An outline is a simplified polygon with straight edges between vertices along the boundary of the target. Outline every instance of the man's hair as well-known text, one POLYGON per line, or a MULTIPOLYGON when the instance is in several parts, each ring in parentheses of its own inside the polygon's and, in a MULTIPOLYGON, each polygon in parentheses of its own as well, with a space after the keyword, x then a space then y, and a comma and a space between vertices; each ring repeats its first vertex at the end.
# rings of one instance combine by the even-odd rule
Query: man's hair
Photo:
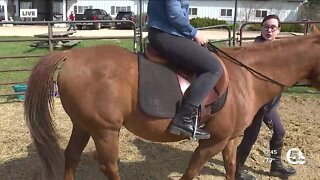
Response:
POLYGON ((280 20, 278 16, 276 15, 269 15, 265 17, 264 18, 261 24, 262 26, 264 22, 270 19, 277 19, 278 23, 278 27, 280 27, 280 20))

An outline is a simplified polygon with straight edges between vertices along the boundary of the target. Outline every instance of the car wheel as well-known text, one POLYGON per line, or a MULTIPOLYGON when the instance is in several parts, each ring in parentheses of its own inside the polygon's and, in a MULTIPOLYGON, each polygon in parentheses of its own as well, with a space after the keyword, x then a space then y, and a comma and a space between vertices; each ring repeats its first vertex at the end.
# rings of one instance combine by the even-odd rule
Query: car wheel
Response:
POLYGON ((101 29, 101 23, 97 23, 94 25, 94 29, 98 30, 101 29))

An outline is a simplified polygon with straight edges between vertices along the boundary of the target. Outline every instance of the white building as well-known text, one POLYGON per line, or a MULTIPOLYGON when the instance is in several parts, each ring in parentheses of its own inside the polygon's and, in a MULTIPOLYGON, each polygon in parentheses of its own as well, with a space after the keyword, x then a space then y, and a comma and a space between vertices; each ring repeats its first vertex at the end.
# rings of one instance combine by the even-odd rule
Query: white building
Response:
MULTIPOLYGON (((303 2, 302 0, 263 0, 258 1, 250 0, 238 0, 237 21, 247 21, 260 22, 265 16, 270 14, 274 14, 278 15, 281 21, 294 21, 298 20, 299 14, 299 8, 303 2)), ((234 21, 234 12, 235 0, 206 0, 208 1, 200 0, 192 0, 190 7, 190 13, 191 17, 206 17, 215 18, 221 20, 225 20, 229 22, 234 21)))
MULTIPOLYGON (((71 11, 79 14, 83 13, 85 9, 92 8, 98 8, 106 10, 113 17, 115 17, 118 11, 129 10, 138 14, 139 10, 139 0, 0 0, 0 19, 2 17, 6 20, 10 17, 20 17, 19 9, 37 9, 38 13, 38 18, 33 20, 50 20, 51 14, 54 18, 52 19, 66 20, 71 11), (49 13, 51 8, 52 13, 49 13), (50 4, 52 1, 52 7, 50 4)), ((263 17, 269 14, 275 14, 279 16, 281 21, 296 21, 299 17, 299 8, 302 4, 304 0, 238 0, 238 21, 261 21, 263 17)), ((209 17, 232 22, 234 18, 234 10, 235 0, 191 0, 190 9, 190 18, 197 17, 209 17)), ((147 0, 142 0, 143 4, 143 8, 142 11, 145 13, 147 9, 147 0)))

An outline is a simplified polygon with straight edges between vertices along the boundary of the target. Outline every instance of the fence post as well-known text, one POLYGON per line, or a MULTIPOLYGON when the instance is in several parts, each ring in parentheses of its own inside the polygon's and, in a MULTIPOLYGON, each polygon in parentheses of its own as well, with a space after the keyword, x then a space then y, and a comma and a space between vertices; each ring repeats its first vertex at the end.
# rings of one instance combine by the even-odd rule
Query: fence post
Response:
POLYGON ((52 40, 53 36, 53 32, 52 28, 53 24, 49 22, 48 25, 48 39, 49 51, 52 52, 53 50, 53 45, 52 40))

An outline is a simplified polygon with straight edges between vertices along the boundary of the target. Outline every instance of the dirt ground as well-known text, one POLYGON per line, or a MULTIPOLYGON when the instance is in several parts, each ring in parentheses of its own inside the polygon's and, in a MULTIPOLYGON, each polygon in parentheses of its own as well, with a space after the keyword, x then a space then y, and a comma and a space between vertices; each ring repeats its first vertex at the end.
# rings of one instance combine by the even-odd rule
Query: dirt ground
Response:
MULTIPOLYGON (((185 141, 174 143, 156 143, 145 141, 133 135, 123 128, 120 137, 120 153, 119 166, 122 179, 136 180, 150 180, 179 179, 186 168, 191 154, 197 145, 197 142, 185 141)), ((292 180, 320 180, 320 174, 320 99, 319 95, 285 95, 280 105, 279 110, 287 131, 283 156, 283 160, 288 149, 293 148, 299 148, 305 157, 306 163, 302 165, 290 165, 297 169, 297 174, 289 179, 292 180)), ((12 103, 0 104, 0 180, 12 180, 41 179, 42 170, 40 161, 32 144, 29 135, 23 116, 23 104, 19 102, 12 103)), ((265 152, 268 150, 268 144, 271 134, 264 125, 261 133, 255 145, 247 162, 248 168, 258 179, 269 180, 278 178, 268 176, 269 167, 270 165, 266 160, 265 152)), ((104 177, 98 169, 97 163, 94 157, 94 146, 91 140, 84 153, 79 167, 77 170, 77 179, 83 180, 94 179, 104 179, 104 177)), ((59 133, 62 150, 64 150, 70 135, 71 125, 68 117, 63 110, 59 99, 56 99, 55 106, 55 115, 54 119, 59 133)), ((224 172, 222 159, 220 154, 207 161, 199 179, 206 180, 224 179, 224 172)))

